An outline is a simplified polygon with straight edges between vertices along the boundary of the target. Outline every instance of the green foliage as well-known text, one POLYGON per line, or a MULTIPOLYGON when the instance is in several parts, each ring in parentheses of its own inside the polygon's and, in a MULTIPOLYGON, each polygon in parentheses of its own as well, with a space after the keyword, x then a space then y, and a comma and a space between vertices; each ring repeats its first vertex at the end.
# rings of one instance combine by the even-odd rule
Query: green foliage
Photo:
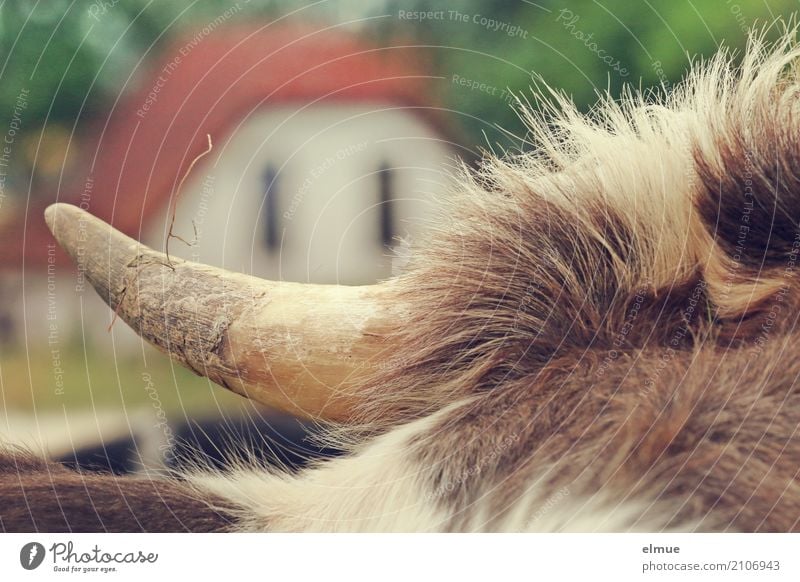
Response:
POLYGON ((615 0, 572 0, 565 2, 538 0, 490 4, 479 0, 466 0, 432 8, 430 2, 399 1, 392 2, 390 12, 397 14, 399 10, 444 10, 443 18, 403 22, 406 31, 442 48, 437 49, 439 72, 448 82, 447 92, 451 106, 462 112, 473 139, 480 144, 484 131, 490 142, 508 143, 492 126, 497 124, 519 135, 524 134, 524 127, 513 110, 500 96, 505 88, 525 97, 529 95, 536 78, 569 95, 581 109, 587 110, 596 102, 598 93, 608 90, 616 97, 625 84, 646 88, 672 85, 679 82, 693 58, 712 55, 720 44, 737 49, 744 47, 747 28, 771 24, 778 17, 789 18, 797 7, 796 2, 788 0, 766 0, 759 2, 724 0, 677 0, 666 2, 615 0), (495 92, 467 88, 452 82, 454 74, 500 89, 495 92), (482 24, 483 16, 497 22, 494 27, 482 24), (469 17, 453 17, 452 10, 469 17))
POLYGON ((40 126, 46 123, 60 123, 71 126, 83 116, 93 113, 96 108, 130 86, 130 78, 145 55, 157 53, 160 45, 181 29, 225 10, 232 3, 219 0, 205 0, 201 2, 154 2, 146 0, 104 0, 69 2, 62 0, 34 3, 24 0, 12 0, 3 4, 0 10, 0 100, 0 113, 7 118, 21 89, 29 89, 26 117, 31 120, 28 125, 40 126))

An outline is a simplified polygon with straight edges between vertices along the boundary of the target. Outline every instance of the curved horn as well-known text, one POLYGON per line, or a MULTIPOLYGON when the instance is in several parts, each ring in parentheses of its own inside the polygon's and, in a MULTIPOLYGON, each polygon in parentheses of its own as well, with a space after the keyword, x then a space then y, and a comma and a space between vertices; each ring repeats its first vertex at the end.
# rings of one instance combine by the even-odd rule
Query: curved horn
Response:
POLYGON ((346 420, 353 404, 365 396, 356 392, 361 378, 386 348, 382 338, 400 310, 382 298, 387 292, 387 284, 358 287, 274 282, 166 256, 137 242, 75 206, 61 203, 48 206, 44 216, 51 231, 107 304, 142 337, 191 370, 239 394, 298 416, 341 421, 346 420))

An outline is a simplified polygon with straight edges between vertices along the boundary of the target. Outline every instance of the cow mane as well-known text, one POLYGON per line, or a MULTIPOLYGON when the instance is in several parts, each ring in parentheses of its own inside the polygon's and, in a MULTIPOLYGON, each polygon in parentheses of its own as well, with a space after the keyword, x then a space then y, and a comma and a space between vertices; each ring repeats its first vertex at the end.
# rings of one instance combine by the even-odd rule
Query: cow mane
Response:
MULTIPOLYGON (((526 107, 522 113, 529 125, 530 151, 505 159, 489 157, 476 172, 465 171, 431 225, 431 236, 415 249, 408 271, 395 281, 397 302, 409 305, 407 315, 388 338, 385 362, 373 362, 375 396, 360 413, 370 424, 418 417, 453 402, 540 372, 542 368, 591 350, 663 348, 685 327, 678 343, 686 350, 702 341, 741 347, 755 340, 774 301, 794 302, 795 262, 799 243, 797 210, 800 199, 800 145, 797 58, 800 54, 793 28, 771 46, 762 34, 752 36, 740 67, 724 48, 707 63, 695 63, 685 81, 666 94, 643 95, 628 89, 619 102, 606 95, 589 116, 579 113, 569 99, 552 91, 541 99, 543 113, 526 107), (635 305, 636 325, 628 321, 635 305)), ((772 336, 792 332, 793 324, 774 322, 772 336)))
POLYGON ((796 264, 800 240, 800 139, 796 28, 770 45, 763 34, 753 35, 739 67, 725 49, 707 62, 694 64, 685 81, 668 93, 644 95, 628 89, 618 102, 606 95, 590 115, 582 115, 566 97, 550 90, 539 109, 523 108, 531 151, 503 159, 489 157, 476 172, 465 171, 432 227, 432 236, 417 248, 408 271, 395 282, 397 303, 409 305, 407 316, 387 340, 386 361, 372 363, 376 371, 370 383, 371 402, 357 412, 362 425, 381 432, 399 423, 436 414, 437 421, 415 439, 417 456, 430 474, 426 487, 447 507, 465 509, 488 495, 496 505, 495 520, 537 483, 546 497, 564 488, 594 504, 600 498, 642 500, 649 512, 669 515, 668 523, 783 530, 797 528, 800 503, 796 471, 800 463, 798 365, 785 348, 795 342, 798 295, 796 264))

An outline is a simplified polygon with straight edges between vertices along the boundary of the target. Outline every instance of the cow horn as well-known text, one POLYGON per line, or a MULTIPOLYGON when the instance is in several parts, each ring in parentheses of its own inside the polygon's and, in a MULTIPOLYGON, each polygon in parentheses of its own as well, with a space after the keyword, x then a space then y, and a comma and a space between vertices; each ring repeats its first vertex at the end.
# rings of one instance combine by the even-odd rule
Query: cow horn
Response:
POLYGON ((389 283, 358 287, 273 282, 167 256, 150 249, 75 206, 61 203, 48 206, 44 217, 52 233, 107 304, 142 337, 191 370, 243 396, 296 415, 320 420, 347 421, 354 406, 365 397, 358 393, 359 382, 387 351, 383 340, 392 322, 401 316, 399 308, 387 299, 389 283))

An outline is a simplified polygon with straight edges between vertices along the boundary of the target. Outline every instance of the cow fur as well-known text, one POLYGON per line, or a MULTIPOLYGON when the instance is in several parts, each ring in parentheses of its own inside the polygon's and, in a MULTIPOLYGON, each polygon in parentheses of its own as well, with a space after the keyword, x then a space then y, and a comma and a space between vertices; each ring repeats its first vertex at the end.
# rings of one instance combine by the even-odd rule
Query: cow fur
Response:
POLYGON ((78 473, 56 463, 48 463, 24 451, 5 451, 0 457, 0 531, 5 532, 178 532, 189 531, 202 532, 223 531, 234 528, 233 516, 227 512, 224 500, 195 491, 190 487, 176 480, 141 477, 129 478, 91 473, 78 473))
POLYGON ((489 157, 477 172, 466 172, 427 241, 418 248, 407 271, 392 283, 396 302, 407 305, 409 315, 387 335, 383 360, 368 362, 370 404, 353 411, 353 429, 330 428, 328 438, 352 452, 293 476, 244 464, 225 473, 198 470, 176 484, 204 507, 221 508, 219 528, 251 531, 793 531, 800 529, 800 386, 800 363, 791 350, 800 341, 797 261, 800 244, 800 84, 796 63, 800 54, 792 29, 772 46, 754 36, 739 67, 726 51, 692 69, 685 82, 663 97, 627 91, 619 102, 606 97, 589 116, 582 115, 561 95, 550 91, 538 112, 525 107, 531 152, 499 159, 489 157))

